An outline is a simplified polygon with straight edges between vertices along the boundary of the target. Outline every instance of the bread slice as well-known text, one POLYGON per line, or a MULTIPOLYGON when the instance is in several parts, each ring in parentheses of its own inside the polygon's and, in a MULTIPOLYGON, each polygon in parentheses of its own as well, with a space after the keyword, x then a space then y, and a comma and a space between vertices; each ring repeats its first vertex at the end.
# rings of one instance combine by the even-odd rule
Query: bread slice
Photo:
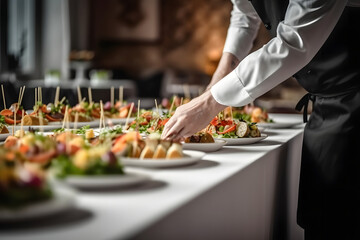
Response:
POLYGON ((140 155, 140 159, 148 159, 153 157, 154 153, 154 151, 150 148, 152 147, 146 146, 145 147, 142 151, 140 155))
MULTIPOLYGON (((28 126, 40 125, 40 119, 38 117, 30 115, 25 115, 23 118, 23 125, 28 126)), ((48 122, 44 117, 43 121, 43 125, 48 125, 48 122)))
POLYGON ((249 136, 250 130, 247 123, 241 121, 237 126, 236 135, 240 137, 240 138, 249 136))
POLYGON ((181 144, 177 143, 173 143, 170 147, 167 152, 166 158, 168 159, 181 158, 183 156, 182 152, 182 148, 181 144))
POLYGON ((166 158, 166 153, 167 155, 166 148, 161 144, 160 143, 157 147, 153 156, 154 159, 166 158))

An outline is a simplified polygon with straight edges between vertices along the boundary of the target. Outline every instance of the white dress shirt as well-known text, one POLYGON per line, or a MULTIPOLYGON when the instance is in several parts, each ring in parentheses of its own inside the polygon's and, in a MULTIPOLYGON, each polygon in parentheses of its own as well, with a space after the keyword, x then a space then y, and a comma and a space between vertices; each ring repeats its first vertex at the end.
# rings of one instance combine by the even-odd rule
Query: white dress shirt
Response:
POLYGON ((293 75, 309 63, 324 43, 335 26, 342 13, 345 6, 360 6, 360 0, 289 0, 289 4, 285 16, 284 21, 280 22, 277 28, 277 35, 261 48, 254 52, 248 55, 261 22, 259 17, 251 4, 248 0, 232 0, 233 6, 229 28, 223 52, 228 52, 233 54, 240 60, 240 64, 230 73, 211 88, 212 95, 218 103, 229 106, 243 106, 253 101, 257 98, 293 75))

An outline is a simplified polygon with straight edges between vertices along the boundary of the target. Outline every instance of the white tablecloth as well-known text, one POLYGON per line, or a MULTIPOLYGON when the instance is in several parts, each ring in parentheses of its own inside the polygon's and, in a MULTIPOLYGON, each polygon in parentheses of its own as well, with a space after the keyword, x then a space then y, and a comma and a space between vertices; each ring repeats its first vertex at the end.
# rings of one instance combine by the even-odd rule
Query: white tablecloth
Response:
MULTIPOLYGON (((134 168, 130 169, 149 174, 153 181, 138 187, 112 191, 92 192, 78 192, 78 208, 64 216, 60 216, 56 219, 33 223, 29 226, 0 228, 0 239, 53 239, 161 239, 278 239, 282 237, 289 239, 303 239, 302 229, 296 223, 297 192, 298 188, 301 149, 303 132, 303 124, 291 129, 265 129, 269 137, 257 144, 238 146, 226 146, 219 151, 207 154, 198 164, 183 167, 166 169, 144 169, 134 168)), ((295 119, 301 121, 302 115, 273 115, 274 118, 281 117, 291 121, 295 119)))

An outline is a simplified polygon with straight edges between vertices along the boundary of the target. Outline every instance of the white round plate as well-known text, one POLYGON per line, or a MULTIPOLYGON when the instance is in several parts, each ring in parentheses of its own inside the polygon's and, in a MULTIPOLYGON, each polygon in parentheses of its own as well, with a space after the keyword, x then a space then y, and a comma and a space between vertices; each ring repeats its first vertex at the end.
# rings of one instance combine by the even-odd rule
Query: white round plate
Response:
POLYGON ((92 176, 71 176, 64 178, 64 182, 74 187, 81 188, 85 188, 87 189, 94 188, 92 189, 101 188, 126 187, 142 183, 150 180, 150 176, 140 173, 131 172, 127 172, 123 175, 114 175, 92 176))
POLYGON ((226 141, 222 139, 218 139, 213 143, 183 143, 183 149, 188 150, 194 150, 206 152, 212 152, 217 151, 223 147, 225 144, 226 146, 226 141))
POLYGON ((280 129, 285 128, 291 128, 296 125, 303 123, 301 122, 274 122, 270 123, 257 123, 258 127, 261 127, 265 129, 268 128, 280 129))
POLYGON ((30 204, 26 206, 21 208, 11 209, 0 209, 0 221, 12 222, 30 220, 41 217, 49 217, 52 215, 60 213, 71 209, 76 206, 76 202, 75 193, 72 189, 62 186, 57 186, 53 188, 53 194, 54 194, 53 198, 48 200, 36 203, 30 204))
POLYGON ((268 128, 274 128, 278 129, 283 128, 291 128, 295 126, 303 123, 303 115, 301 114, 283 114, 271 113, 270 115, 269 113, 269 118, 273 120, 275 122, 265 123, 257 123, 258 128, 259 127, 268 128))
POLYGON ((221 139, 226 141, 227 143, 227 145, 243 145, 252 144, 260 141, 266 138, 268 136, 265 134, 261 134, 261 137, 256 137, 252 138, 248 137, 242 138, 214 138, 217 140, 221 139))
POLYGON ((120 158, 123 165, 131 166, 146 167, 154 168, 169 167, 173 167, 187 165, 195 163, 199 161, 204 157, 205 153, 200 151, 184 150, 183 153, 184 154, 183 158, 173 159, 148 159, 130 158, 122 157, 120 158))
MULTIPOLYGON (((41 125, 37 125, 25 126, 24 124, 23 129, 24 131, 28 131, 29 127, 35 129, 39 130, 42 129, 45 131, 49 131, 60 128, 61 126, 62 125, 51 124, 49 125, 45 125, 39 126, 41 125)), ((15 131, 20 130, 22 126, 18 125, 16 126, 15 127, 15 131)), ((9 129, 9 131, 11 131, 11 127, 7 129, 9 129)))
POLYGON ((6 138, 12 134, 9 133, 4 133, 0 134, 0 141, 2 141, 6 140, 6 138))

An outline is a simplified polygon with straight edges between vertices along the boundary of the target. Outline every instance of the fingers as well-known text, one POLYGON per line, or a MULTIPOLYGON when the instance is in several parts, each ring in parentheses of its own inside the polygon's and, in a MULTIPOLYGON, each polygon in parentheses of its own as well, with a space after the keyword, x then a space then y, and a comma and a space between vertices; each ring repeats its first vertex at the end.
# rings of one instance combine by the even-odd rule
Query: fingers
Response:
POLYGON ((165 124, 161 137, 164 138, 162 139, 169 138, 168 136, 170 135, 169 132, 172 128, 176 122, 173 118, 169 118, 171 119, 165 124))

